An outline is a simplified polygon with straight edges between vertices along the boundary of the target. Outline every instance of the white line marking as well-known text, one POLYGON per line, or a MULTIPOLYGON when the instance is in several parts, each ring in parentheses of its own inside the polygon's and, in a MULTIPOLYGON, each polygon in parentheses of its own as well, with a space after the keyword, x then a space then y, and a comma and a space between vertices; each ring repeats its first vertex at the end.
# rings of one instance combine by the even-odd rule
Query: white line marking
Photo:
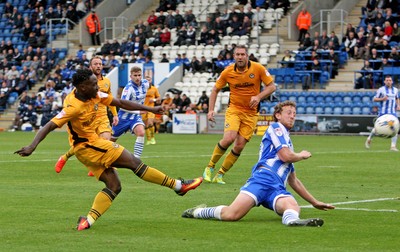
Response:
MULTIPOLYGON (((400 200, 400 198, 379 198, 377 199, 362 200, 356 201, 338 202, 334 203, 330 203, 330 205, 334 205, 335 206, 339 205, 354 204, 361 203, 376 202, 381 201, 396 200, 400 200)), ((334 209, 345 210, 351 210, 370 211, 380 211, 395 212, 399 212, 396 210, 387 210, 383 209, 379 210, 360 208, 336 208, 334 209)), ((311 205, 308 205, 304 206, 299 206, 302 208, 313 208, 313 206, 311 205)))
POLYGON ((342 210, 359 211, 376 212, 398 212, 398 210, 388 209, 375 209, 359 208, 335 208, 335 210, 342 210))

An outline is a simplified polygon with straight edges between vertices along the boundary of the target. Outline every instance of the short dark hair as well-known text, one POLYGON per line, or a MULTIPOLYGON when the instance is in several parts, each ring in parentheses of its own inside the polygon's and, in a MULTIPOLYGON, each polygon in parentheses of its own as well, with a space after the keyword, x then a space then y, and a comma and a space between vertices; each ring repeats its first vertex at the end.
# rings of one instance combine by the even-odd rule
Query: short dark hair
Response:
POLYGON ((76 73, 72 76, 72 82, 73 86, 77 87, 78 86, 89 79, 93 74, 93 72, 89 69, 86 68, 82 69, 78 69, 76 73))

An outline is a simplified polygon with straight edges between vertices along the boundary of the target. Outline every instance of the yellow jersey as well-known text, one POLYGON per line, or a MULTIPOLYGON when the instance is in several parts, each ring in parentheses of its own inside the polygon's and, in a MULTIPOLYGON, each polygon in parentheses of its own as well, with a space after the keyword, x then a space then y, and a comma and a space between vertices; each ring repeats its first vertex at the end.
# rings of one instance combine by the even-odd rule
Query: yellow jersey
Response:
MULTIPOLYGON (((99 92, 100 91, 104 93, 111 94, 111 82, 109 79, 109 78, 102 76, 102 79, 100 80, 98 79, 99 92)), ((99 104, 99 113, 96 115, 99 117, 103 116, 107 116, 107 109, 105 105, 99 104)), ((117 116, 117 111, 115 106, 111 106, 109 107, 113 115, 113 116, 117 116)))
POLYGON ((96 127, 93 126, 94 122, 98 116, 102 111, 100 111, 100 105, 105 106, 109 106, 113 99, 113 95, 101 92, 98 92, 96 98, 91 99, 85 102, 82 101, 76 98, 75 94, 76 90, 74 89, 71 93, 67 95, 64 101, 64 105, 63 110, 59 113, 53 118, 50 120, 54 123, 59 127, 63 126, 64 124, 68 123, 69 142, 72 147, 80 143, 91 142, 99 138, 96 132, 96 127))
POLYGON ((253 113, 257 113, 257 107, 253 108, 250 108, 250 100, 252 96, 258 95, 261 91, 261 83, 264 83, 265 85, 269 85, 273 83, 273 79, 269 72, 265 68, 264 66, 256 62, 249 61, 246 69, 242 72, 237 71, 236 64, 232 64, 223 70, 221 74, 215 84, 218 89, 221 89, 228 85, 230 89, 230 95, 229 108, 253 113))
POLYGON ((144 101, 144 105, 152 107, 154 107, 155 102, 150 102, 153 101, 155 99, 159 98, 160 96, 158 89, 154 86, 151 85, 147 91, 146 96, 144 101))

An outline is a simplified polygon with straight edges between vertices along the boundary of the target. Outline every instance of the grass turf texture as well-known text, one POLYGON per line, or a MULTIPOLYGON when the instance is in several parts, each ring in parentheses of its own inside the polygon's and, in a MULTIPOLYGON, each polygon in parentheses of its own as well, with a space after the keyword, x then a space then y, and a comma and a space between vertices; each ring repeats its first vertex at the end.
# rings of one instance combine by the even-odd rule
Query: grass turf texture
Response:
MULTIPOLYGON (((74 229, 79 215, 86 215, 97 192, 103 188, 103 183, 86 176, 87 170, 75 157, 71 158, 60 175, 54 172, 54 165, 59 156, 68 149, 66 133, 56 132, 49 135, 30 157, 23 158, 11 153, 30 142, 35 134, 23 132, 2 132, 0 136, 0 203, 0 251, 124 251, 158 251, 163 250, 200 251, 392 251, 398 251, 400 241, 397 236, 399 229, 399 212, 379 212, 370 210, 389 209, 400 211, 400 200, 392 200, 338 205, 337 207, 353 209, 349 210, 340 209, 326 212, 311 208, 302 209, 301 218, 320 217, 326 221, 322 228, 289 228, 281 225, 281 218, 271 211, 261 207, 255 208, 243 219, 237 222, 185 219, 179 216, 186 209, 205 202, 209 206, 229 204, 235 197, 250 174, 251 168, 256 161, 261 137, 255 136, 247 146, 236 164, 225 177, 226 185, 203 183, 200 187, 181 198, 169 189, 142 181, 128 170, 118 169, 123 189, 109 210, 95 224, 91 229, 79 232, 74 229)), ((399 153, 389 152, 390 140, 374 138, 370 150, 364 149, 365 137, 349 136, 292 136, 296 151, 309 150, 314 155, 310 159, 296 164, 297 175, 316 198, 329 203, 385 198, 395 198, 399 196, 399 153)), ((201 176, 216 143, 222 135, 184 135, 158 134, 156 145, 145 146, 141 160, 173 177, 191 178, 201 176)), ((132 151, 135 137, 125 134, 118 142, 132 151)), ((295 195, 300 204, 304 206, 309 204, 295 195)))

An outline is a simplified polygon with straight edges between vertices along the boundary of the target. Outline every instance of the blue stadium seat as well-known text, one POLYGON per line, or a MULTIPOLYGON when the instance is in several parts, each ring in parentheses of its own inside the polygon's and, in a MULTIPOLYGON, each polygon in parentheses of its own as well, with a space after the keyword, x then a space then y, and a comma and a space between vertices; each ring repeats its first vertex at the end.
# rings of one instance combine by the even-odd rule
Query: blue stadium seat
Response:
POLYGON ((297 114, 305 114, 306 112, 305 107, 303 106, 298 106, 296 107, 297 111, 296 110, 297 114))
POLYGON ((306 108, 306 114, 315 114, 315 106, 314 108, 315 104, 309 104, 306 108))
POLYGON ((352 108, 351 104, 347 104, 343 106, 343 111, 341 112, 345 115, 349 115, 352 114, 352 108))
POLYGON ((353 115, 357 115, 361 114, 361 107, 357 106, 353 106, 352 109, 352 113, 353 115))
POLYGON ((324 108, 324 114, 333 114, 333 108, 330 104, 326 104, 324 108))
POLYGON ((315 114, 319 115, 320 114, 324 114, 324 108, 322 104, 316 104, 315 107, 315 114))
POLYGON ((333 114, 338 115, 344 114, 343 113, 343 108, 341 106, 337 106, 333 108, 333 114))
POLYGON ((371 110, 369 107, 365 106, 363 108, 362 106, 361 113, 361 114, 365 115, 369 115, 370 114, 370 110, 371 110))
POLYGON ((343 102, 346 103, 351 103, 352 102, 352 98, 351 94, 346 93, 343 97, 343 102))

